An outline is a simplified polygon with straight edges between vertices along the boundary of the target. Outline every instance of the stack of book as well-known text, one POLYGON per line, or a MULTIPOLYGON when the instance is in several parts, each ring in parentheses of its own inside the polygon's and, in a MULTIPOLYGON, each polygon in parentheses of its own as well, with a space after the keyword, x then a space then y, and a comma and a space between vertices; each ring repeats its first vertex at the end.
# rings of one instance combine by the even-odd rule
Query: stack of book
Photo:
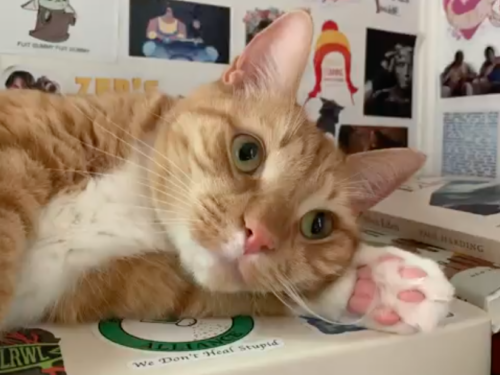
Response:
POLYGON ((500 331, 500 181, 495 181, 477 178, 437 177, 429 178, 422 177, 413 179, 361 216, 361 224, 364 229, 365 241, 377 244, 390 244, 434 259, 439 262, 457 290, 457 297, 486 310, 490 315, 494 332, 500 331))

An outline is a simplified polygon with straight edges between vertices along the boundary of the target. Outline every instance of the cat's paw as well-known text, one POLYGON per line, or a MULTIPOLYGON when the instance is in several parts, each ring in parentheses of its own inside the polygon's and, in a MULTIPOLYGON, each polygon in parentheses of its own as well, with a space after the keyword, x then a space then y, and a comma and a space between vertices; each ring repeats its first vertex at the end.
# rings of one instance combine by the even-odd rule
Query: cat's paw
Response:
POLYGON ((380 248, 365 246, 357 254, 354 261, 354 267, 349 271, 352 275, 346 275, 350 280, 354 280, 354 287, 347 303, 346 310, 362 317, 362 324, 368 328, 397 333, 410 333, 420 331, 431 331, 448 315, 450 304, 454 295, 454 289, 436 262, 393 247, 384 247, 380 248))

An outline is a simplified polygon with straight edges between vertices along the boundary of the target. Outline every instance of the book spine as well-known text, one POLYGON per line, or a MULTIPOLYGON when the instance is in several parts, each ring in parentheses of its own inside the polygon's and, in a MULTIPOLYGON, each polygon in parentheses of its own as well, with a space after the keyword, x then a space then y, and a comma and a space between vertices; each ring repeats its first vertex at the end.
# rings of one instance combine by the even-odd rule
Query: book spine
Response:
POLYGON ((399 236, 399 237, 422 242, 448 250, 468 255, 491 262, 496 264, 500 264, 500 241, 494 241, 443 228, 385 214, 376 212, 369 211, 360 216, 360 223, 363 228, 378 230, 399 236))

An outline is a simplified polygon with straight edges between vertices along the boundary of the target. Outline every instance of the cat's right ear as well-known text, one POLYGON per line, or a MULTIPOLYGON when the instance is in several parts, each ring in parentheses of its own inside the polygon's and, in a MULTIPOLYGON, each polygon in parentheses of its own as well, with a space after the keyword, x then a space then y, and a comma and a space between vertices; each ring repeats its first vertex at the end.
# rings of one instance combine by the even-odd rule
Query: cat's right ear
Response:
POLYGON ((304 10, 297 10, 286 14, 280 17, 264 30, 255 36, 242 53, 225 72, 222 77, 222 83, 238 88, 254 90, 260 90, 271 93, 295 95, 309 56, 313 35, 313 22, 310 14, 304 10))

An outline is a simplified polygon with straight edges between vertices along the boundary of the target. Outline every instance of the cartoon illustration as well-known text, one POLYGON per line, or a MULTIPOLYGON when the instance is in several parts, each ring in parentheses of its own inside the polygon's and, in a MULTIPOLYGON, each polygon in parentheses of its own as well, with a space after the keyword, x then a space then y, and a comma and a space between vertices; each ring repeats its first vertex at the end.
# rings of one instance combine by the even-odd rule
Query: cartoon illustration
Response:
POLYGON ((64 366, 63 359, 59 343, 60 339, 55 337, 53 333, 40 329, 23 329, 5 334, 0 341, 0 373, 5 374, 40 375, 65 375, 66 371, 64 366))
MULTIPOLYGON (((190 10, 185 9, 177 15, 177 11, 175 6, 178 2, 170 1, 166 3, 163 14, 150 19, 147 25, 146 34, 146 40, 142 46, 142 51, 145 57, 150 57, 174 60, 179 60, 205 62, 218 62, 220 54, 216 47, 210 44, 206 37, 210 30, 205 30, 204 25, 205 21, 201 22, 201 12, 207 13, 216 9, 208 9, 209 6, 197 4, 186 4, 191 6, 190 10)), ((131 34, 133 33, 131 24, 131 34)))
POLYGON ((349 92, 353 105, 354 103, 354 94, 359 90, 354 85, 351 79, 351 68, 352 60, 350 44, 348 38, 340 31, 336 22, 329 20, 324 23, 320 34, 318 38, 314 49, 313 66, 315 78, 315 85, 308 95, 305 104, 311 99, 315 98, 322 92, 323 74, 323 63, 326 57, 333 53, 337 53, 341 55, 344 63, 341 71, 342 78, 349 92))
POLYGON ((26 10, 37 11, 37 15, 35 28, 29 32, 29 35, 37 39, 53 43, 60 43, 68 40, 70 36, 68 27, 76 25, 76 13, 73 7, 70 5, 69 0, 31 0, 21 6, 26 10))
POLYGON ((336 126, 339 122, 339 117, 344 107, 339 105, 336 101, 332 99, 327 99, 321 98, 322 105, 319 111, 320 116, 319 117, 316 124, 318 128, 330 133, 335 136, 336 134, 336 126))
POLYGON ((246 43, 248 44, 258 33, 262 31, 270 25, 276 19, 284 13, 276 8, 273 7, 268 9, 256 9, 252 11, 247 11, 247 12, 243 20, 246 26, 246 43))
POLYGON ((500 13, 499 13, 493 9, 498 0, 470 0, 466 1, 462 0, 443 0, 443 4, 447 20, 458 38, 462 37, 468 40, 472 39, 478 29, 487 18, 494 27, 500 27, 500 13))

